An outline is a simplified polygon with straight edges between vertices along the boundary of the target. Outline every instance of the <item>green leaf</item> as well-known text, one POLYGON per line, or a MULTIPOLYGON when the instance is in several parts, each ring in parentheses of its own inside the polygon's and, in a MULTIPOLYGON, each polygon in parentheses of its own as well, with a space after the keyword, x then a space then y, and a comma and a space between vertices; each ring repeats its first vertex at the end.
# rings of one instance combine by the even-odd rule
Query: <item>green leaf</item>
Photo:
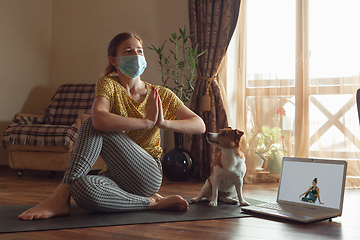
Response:
POLYGON ((165 44, 167 40, 165 40, 161 47, 161 53, 163 51, 165 44))
POLYGON ((178 63, 178 66, 183 67, 185 66, 185 61, 182 61, 178 63))
POLYGON ((196 58, 200 57, 202 55, 207 51, 205 49, 204 51, 199 54, 198 54, 196 58))
POLYGON ((194 57, 196 55, 198 48, 199 44, 197 44, 194 50, 194 57))

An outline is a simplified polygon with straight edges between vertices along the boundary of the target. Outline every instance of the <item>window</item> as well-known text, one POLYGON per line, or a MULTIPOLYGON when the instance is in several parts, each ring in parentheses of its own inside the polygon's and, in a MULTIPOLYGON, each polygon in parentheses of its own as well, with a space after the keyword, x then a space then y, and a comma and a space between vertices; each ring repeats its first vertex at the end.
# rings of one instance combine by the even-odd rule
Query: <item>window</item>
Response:
POLYGON ((246 84, 247 88, 255 87, 255 81, 260 80, 264 81, 260 86, 268 87, 295 86, 295 66, 294 62, 295 58, 295 4, 295 0, 272 1, 262 0, 257 0, 253 1, 247 1, 247 17, 246 21, 247 25, 246 38, 246 84))
POLYGON ((359 159, 360 153, 360 130, 355 97, 356 90, 360 87, 360 33, 357 29, 360 22, 360 15, 358 11, 360 7, 360 1, 356 0, 331 1, 327 0, 251 0, 240 3, 246 6, 245 19, 242 32, 233 38, 228 50, 226 87, 229 117, 233 123, 244 122, 247 133, 259 126, 280 127, 287 133, 288 140, 286 144, 287 155, 351 159, 359 159), (243 85, 234 83, 243 73, 243 85), (240 87, 244 98, 236 98, 240 87), (245 62, 237 55, 244 52, 245 62), (234 103, 246 106, 236 107, 234 103), (243 44, 237 45, 237 40, 243 44), (246 50, 242 52, 241 45, 246 50), (240 68, 236 64, 243 64, 240 68))

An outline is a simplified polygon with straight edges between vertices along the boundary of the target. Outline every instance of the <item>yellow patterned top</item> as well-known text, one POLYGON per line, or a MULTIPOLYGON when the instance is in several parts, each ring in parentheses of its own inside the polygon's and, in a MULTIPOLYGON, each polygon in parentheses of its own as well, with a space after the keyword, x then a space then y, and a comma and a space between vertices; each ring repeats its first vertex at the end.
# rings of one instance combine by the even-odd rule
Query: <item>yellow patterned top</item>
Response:
MULTIPOLYGON (((183 103, 172 91, 165 87, 157 86, 144 82, 147 89, 147 93, 144 101, 140 103, 132 99, 125 91, 123 87, 117 80, 116 76, 103 76, 97 82, 95 90, 95 98, 101 96, 107 98, 110 102, 110 112, 124 117, 128 117, 144 119, 146 117, 147 107, 147 102, 153 86, 157 88, 162 101, 163 113, 164 120, 171 120, 175 119, 175 112, 180 108, 183 103)), ((160 158, 162 151, 160 144, 160 129, 154 125, 153 128, 123 131, 130 138, 155 158, 160 158)))

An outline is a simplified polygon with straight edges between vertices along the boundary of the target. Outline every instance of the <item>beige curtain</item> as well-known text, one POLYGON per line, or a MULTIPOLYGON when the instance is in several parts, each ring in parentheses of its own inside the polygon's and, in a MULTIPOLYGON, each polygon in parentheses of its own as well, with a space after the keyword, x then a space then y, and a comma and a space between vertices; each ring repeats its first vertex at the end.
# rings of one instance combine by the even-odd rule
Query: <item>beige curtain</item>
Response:
MULTIPOLYGON (((192 95, 190 108, 203 118, 208 132, 216 132, 223 128, 228 126, 228 121, 219 87, 216 78, 219 67, 223 59, 232 35, 235 28, 239 12, 240 0, 188 0, 189 8, 190 34, 195 34, 191 39, 193 50, 198 43, 199 45, 199 52, 206 51, 199 59, 197 66, 198 77, 195 83, 193 95, 192 95)), ((212 162, 219 150, 213 145, 209 145, 205 138, 205 135, 184 135, 184 148, 188 149, 192 154, 195 164, 195 176, 202 179, 208 177, 210 173, 210 167, 212 162)))
POLYGON ((225 98, 225 106, 229 121, 229 125, 245 131, 242 148, 246 156, 247 171, 245 182, 276 181, 279 176, 278 171, 270 170, 268 166, 270 151, 263 155, 267 160, 261 168, 255 166, 259 160, 257 152, 266 151, 260 147, 264 133, 270 132, 277 137, 267 144, 279 149, 279 156, 314 157, 334 159, 344 159, 348 161, 348 173, 346 185, 352 187, 360 187, 360 143, 359 120, 357 114, 355 93, 360 86, 360 75, 330 79, 318 77, 310 77, 311 61, 309 43, 309 0, 296 0, 296 30, 295 80, 274 78, 270 81, 268 75, 260 74, 255 75, 252 87, 246 85, 247 78, 246 59, 247 7, 249 1, 243 0, 241 4, 238 24, 227 55, 220 68, 218 78, 221 91, 225 98), (327 99, 332 99, 336 106, 329 106, 327 99), (294 109, 294 116, 289 112, 284 109, 294 109), (314 117, 319 115, 321 119, 314 117))

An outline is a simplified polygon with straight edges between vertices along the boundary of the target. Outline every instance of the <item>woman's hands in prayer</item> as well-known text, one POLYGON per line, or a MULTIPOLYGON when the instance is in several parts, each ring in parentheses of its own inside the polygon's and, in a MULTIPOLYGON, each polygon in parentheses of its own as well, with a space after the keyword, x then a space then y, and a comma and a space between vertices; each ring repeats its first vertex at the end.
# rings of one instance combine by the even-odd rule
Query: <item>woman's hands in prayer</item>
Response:
POLYGON ((163 117, 163 113, 162 102, 159 94, 157 89, 154 87, 152 87, 152 91, 149 97, 148 102, 147 110, 146 119, 151 120, 154 124, 155 125, 160 128, 164 125, 165 121, 163 117))

